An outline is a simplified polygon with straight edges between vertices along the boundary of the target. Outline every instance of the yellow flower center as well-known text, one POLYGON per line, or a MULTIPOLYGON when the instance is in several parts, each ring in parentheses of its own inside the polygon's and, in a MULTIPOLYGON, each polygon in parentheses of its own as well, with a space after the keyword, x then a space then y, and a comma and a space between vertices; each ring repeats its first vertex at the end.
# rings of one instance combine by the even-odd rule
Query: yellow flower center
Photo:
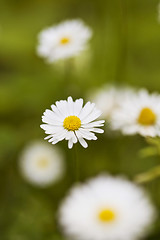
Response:
POLYGON ((70 39, 66 37, 65 37, 60 40, 60 44, 64 45, 69 43, 70 41, 70 39))
POLYGON ((149 108, 145 107, 147 108, 143 108, 140 113, 138 119, 138 123, 144 125, 152 125, 154 124, 156 120, 156 116, 154 112, 149 108))
POLYGON ((79 129, 81 125, 81 121, 80 118, 79 118, 76 116, 69 116, 65 118, 63 123, 63 127, 69 131, 74 131, 79 129))
POLYGON ((106 222, 104 223, 109 222, 110 222, 114 220, 115 218, 115 214, 113 210, 109 209, 103 209, 103 210, 99 212, 98 217, 101 222, 106 222))
POLYGON ((48 160, 49 159, 43 158, 41 159, 39 159, 37 163, 37 166, 42 169, 47 167, 49 163, 48 160))

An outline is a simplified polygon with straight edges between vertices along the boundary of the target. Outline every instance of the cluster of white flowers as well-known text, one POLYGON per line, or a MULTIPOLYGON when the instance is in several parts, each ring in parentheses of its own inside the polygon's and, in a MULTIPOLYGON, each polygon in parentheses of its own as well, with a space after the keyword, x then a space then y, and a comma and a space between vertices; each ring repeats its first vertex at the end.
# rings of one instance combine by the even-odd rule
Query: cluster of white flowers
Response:
MULTIPOLYGON (((147 229, 151 224, 155 217, 155 211, 147 196, 141 188, 130 182, 122 178, 115 178, 108 176, 101 176, 88 182, 87 184, 75 186, 63 202, 60 208, 59 215, 59 221, 63 231, 70 239, 79 240, 134 240, 143 236, 147 233, 147 229)), ((160 101, 160 96, 154 93, 150 94, 144 89, 137 91, 128 88, 118 89, 112 87, 104 89, 96 95, 95 101, 99 107, 103 112, 103 117, 110 120, 113 129, 119 129, 125 134, 130 134, 139 133, 145 136, 154 136, 159 135, 160 117, 160 106, 156 103, 160 101), (110 104, 108 108, 108 101, 110 104)), ((87 142, 83 139, 92 140, 97 139, 93 132, 103 133, 103 131, 100 127, 104 125, 104 120, 94 121, 101 115, 101 111, 96 108, 94 103, 87 102, 83 108, 83 99, 78 99, 74 102, 70 96, 67 101, 65 100, 57 101, 55 105, 51 105, 52 110, 46 110, 42 118, 43 123, 41 126, 49 136, 45 138, 54 144, 64 139, 68 140, 68 147, 72 148, 73 144, 79 141, 83 147, 87 147, 87 142)))
POLYGON ((146 234, 147 228, 152 222, 154 218, 154 209, 145 193, 141 188, 130 182, 122 178, 112 178, 114 177, 104 175, 91 180, 86 184, 75 186, 70 192, 70 193, 62 203, 59 213, 59 220, 64 232, 70 239, 87 240, 134 240, 146 234))
POLYGON ((156 103, 160 102, 160 95, 156 93, 149 94, 147 90, 143 89, 137 90, 129 88, 121 88, 109 87, 107 86, 102 89, 92 96, 93 100, 99 108, 103 113, 103 117, 110 122, 111 130, 121 130, 123 134, 127 134, 129 135, 138 133, 143 136, 152 136, 150 137, 160 136, 160 105, 156 103))
MULTIPOLYGON (((121 177, 112 177, 108 175, 103 175, 89 181, 85 184, 79 184, 72 188, 69 194, 63 201, 59 210, 59 222, 63 231, 69 239, 80 240, 134 240, 144 236, 155 218, 155 211, 148 197, 142 188, 121 177)), ((160 136, 160 97, 157 93, 150 94, 144 89, 137 91, 128 87, 120 88, 106 85, 103 88, 90 96, 94 103, 88 102, 83 106, 83 98, 77 99, 74 102, 71 96, 66 100, 61 100, 51 105, 51 110, 46 109, 43 114, 41 127, 48 136, 44 138, 54 145, 63 140, 68 140, 68 148, 72 148, 78 141, 85 148, 89 147, 86 140, 97 140, 95 133, 103 133, 104 121, 110 121, 110 125, 113 130, 121 130, 123 134, 134 134, 138 133, 144 136, 160 136), (105 120, 97 119, 102 115, 105 120)), ((82 20, 70 20, 49 28, 42 31, 39 35, 39 44, 37 50, 38 55, 45 58, 49 63, 54 62, 60 59, 66 59, 77 55, 88 47, 88 42, 92 35, 91 29, 84 24, 82 20)), ((57 147, 48 145, 39 142, 35 142, 25 148, 20 157, 19 163, 21 172, 24 178, 33 184, 42 187, 47 186, 61 178, 64 172, 64 160, 63 155, 57 147)))

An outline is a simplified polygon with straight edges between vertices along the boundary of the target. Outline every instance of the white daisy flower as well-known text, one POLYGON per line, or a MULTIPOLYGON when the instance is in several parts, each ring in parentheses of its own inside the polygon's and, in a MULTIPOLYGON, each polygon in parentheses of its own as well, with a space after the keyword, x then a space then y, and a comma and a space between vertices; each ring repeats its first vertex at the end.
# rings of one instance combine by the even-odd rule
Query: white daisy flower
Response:
POLYGON ((58 101, 57 100, 56 105, 51 105, 52 110, 47 109, 44 113, 42 117, 42 121, 47 124, 42 124, 40 128, 44 129, 46 134, 50 134, 44 139, 49 139, 49 142, 52 142, 52 144, 56 144, 58 142, 64 140, 62 139, 68 140, 68 147, 72 149, 73 145, 79 141, 84 148, 88 147, 87 142, 83 139, 92 140, 97 140, 97 138, 93 132, 98 133, 102 133, 105 131, 97 127, 104 126, 104 120, 93 121, 101 115, 101 111, 96 108, 94 103, 87 102, 83 108, 83 99, 77 99, 74 103, 72 97, 68 97, 68 101, 64 100, 58 101))
POLYGON ((21 173, 26 180, 35 185, 37 185, 41 187, 47 186, 55 182, 61 178, 64 172, 64 159, 61 151, 55 146, 54 148, 38 141, 34 142, 25 148, 20 157, 19 164, 21 173))
POLYGON ((63 59, 72 57, 78 55, 81 51, 86 49, 88 41, 91 37, 92 36, 92 32, 90 28, 84 25, 83 21, 81 20, 69 20, 48 28, 42 31, 39 35, 39 44, 37 50, 38 55, 47 59, 47 61, 51 63, 60 59, 63 59))
POLYGON ((119 103, 126 98, 132 95, 134 91, 132 88, 126 87, 115 87, 111 85, 105 85, 105 86, 97 91, 97 89, 94 93, 90 94, 91 99, 95 102, 97 106, 102 112, 102 116, 106 119, 110 119, 111 116, 113 111, 117 108, 119 107, 119 103))
POLYGON ((129 98, 126 99, 120 103, 120 107, 114 111, 113 115, 112 116, 112 128, 117 130, 119 129, 121 130, 123 134, 134 134, 138 133, 143 136, 152 136, 150 137, 160 136, 160 95, 154 93, 149 95, 149 93, 145 90, 140 90, 139 92, 129 98))
POLYGON ((146 229, 152 222, 154 218, 154 210, 148 198, 141 188, 122 178, 115 178, 108 176, 100 176, 83 185, 79 185, 72 189, 68 197, 63 202, 60 208, 59 215, 59 220, 64 232, 70 239, 87 240, 134 240, 138 237, 142 237, 144 233, 146 234, 146 229))

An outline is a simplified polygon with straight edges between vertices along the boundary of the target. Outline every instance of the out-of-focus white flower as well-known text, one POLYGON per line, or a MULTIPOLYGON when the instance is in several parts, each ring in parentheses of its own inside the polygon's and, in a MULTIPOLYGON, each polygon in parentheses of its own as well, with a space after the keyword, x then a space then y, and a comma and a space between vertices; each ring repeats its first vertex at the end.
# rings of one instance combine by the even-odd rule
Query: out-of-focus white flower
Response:
POLYGON ((87 48, 87 44, 92 35, 92 32, 90 28, 86 26, 85 25, 82 20, 68 20, 52 27, 50 27, 42 31, 39 35, 39 44, 37 48, 37 52, 39 56, 46 58, 49 63, 53 62, 58 60, 72 57, 78 55, 79 53, 87 48))
POLYGON ((73 145, 79 141, 81 145, 85 148, 88 146, 87 142, 83 139, 92 140, 96 140, 97 138, 93 132, 98 133, 102 133, 105 131, 97 127, 104 126, 104 120, 94 121, 101 115, 101 111, 96 108, 94 103, 87 102, 83 108, 83 99, 77 99, 74 103, 72 97, 68 97, 68 101, 64 100, 58 101, 57 100, 56 105, 51 105, 52 110, 47 109, 44 113, 42 117, 42 121, 47 124, 42 124, 40 128, 44 129, 46 134, 51 134, 44 139, 49 139, 49 142, 52 142, 52 144, 56 144, 58 142, 64 140, 62 139, 68 140, 68 147, 72 149, 73 145))
POLYGON ((112 123, 112 128, 117 130, 119 129, 121 130, 123 134, 134 134, 138 133, 143 136, 152 136, 150 137, 160 136, 160 95, 153 93, 154 94, 150 94, 145 90, 143 89, 138 92, 125 100, 120 102, 120 107, 113 112, 112 118, 111 125, 112 123))
POLYGON ((45 143, 40 142, 36 141, 27 146, 22 153, 19 161, 20 169, 21 173, 26 180, 35 185, 39 186, 44 187, 53 183, 54 182, 58 181, 62 176, 64 172, 64 159, 61 151, 55 146, 54 148, 49 145, 49 146, 45 143))
POLYGON ((104 87, 95 91, 94 93, 90 94, 91 99, 95 102, 97 106, 102 112, 102 116, 106 119, 110 119, 111 116, 113 111, 117 108, 119 107, 119 103, 122 101, 125 101, 126 98, 131 97, 131 96, 134 92, 135 91, 131 88, 127 87, 117 87, 110 85, 105 85, 104 87))
POLYGON ((152 222, 154 218, 154 210, 148 198, 141 188, 122 178, 115 178, 108 176, 100 176, 90 181, 86 184, 77 186, 72 189, 68 197, 63 202, 60 208, 59 215, 59 220, 65 234, 71 238, 69 239, 88 240, 134 240, 146 233, 146 229, 152 222))

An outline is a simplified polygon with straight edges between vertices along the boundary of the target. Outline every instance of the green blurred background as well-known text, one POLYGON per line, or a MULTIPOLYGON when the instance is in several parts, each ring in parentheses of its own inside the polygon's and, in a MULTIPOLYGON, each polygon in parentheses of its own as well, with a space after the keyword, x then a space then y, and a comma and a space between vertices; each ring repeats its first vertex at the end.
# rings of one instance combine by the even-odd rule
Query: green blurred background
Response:
MULTIPOLYGON (((57 226, 56 212, 60 202, 73 184, 73 163, 72 150, 67 150, 67 142, 58 143, 66 156, 67 171, 64 177, 60 182, 45 189, 36 188, 27 183, 21 176, 17 164, 20 153, 28 142, 37 139, 43 139, 45 135, 43 130, 39 126, 41 122, 41 116, 44 110, 57 100, 65 99, 71 94, 74 98, 85 97, 92 88, 101 87, 104 83, 125 84, 135 87, 144 87, 151 91, 160 91, 160 25, 158 21, 157 0, 117 0, 113 1, 105 0, 30 0, 26 1, 14 0, 0 0, 0 122, 0 213, 0 240, 65 240, 57 226), (37 35, 43 28, 60 22, 64 20, 82 18, 93 30, 93 37, 91 43, 90 50, 71 62, 68 70, 63 62, 58 64, 48 65, 36 55, 37 35)), ((89 142, 89 148, 85 149, 78 145, 78 155, 80 162, 80 175, 81 181, 105 171, 114 174, 125 174, 132 180, 136 174, 146 171, 160 162, 160 156, 141 158, 138 151, 147 145, 142 137, 137 136, 129 137, 119 135, 115 136, 104 134, 97 141, 89 142)), ((159 212, 160 206, 160 178, 144 185, 150 195, 159 212)), ((160 240, 160 216, 149 236, 144 239, 148 240, 160 240)))

